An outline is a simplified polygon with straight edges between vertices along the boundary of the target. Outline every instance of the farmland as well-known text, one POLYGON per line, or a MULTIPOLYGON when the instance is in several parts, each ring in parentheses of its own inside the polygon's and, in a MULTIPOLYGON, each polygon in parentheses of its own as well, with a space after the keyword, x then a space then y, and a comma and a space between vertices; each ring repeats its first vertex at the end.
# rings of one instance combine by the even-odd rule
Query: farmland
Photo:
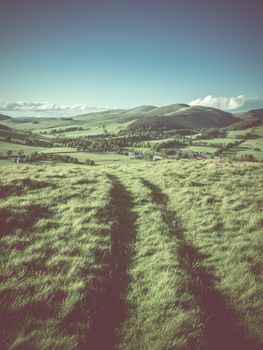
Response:
POLYGON ((262 331, 263 318, 262 287, 262 219, 260 211, 262 204, 262 163, 231 162, 217 159, 198 161, 187 160, 140 163, 108 165, 97 167, 71 165, 10 165, 1 169, 1 218, 5 220, 1 233, 1 349, 219 349, 261 349, 263 344, 262 331))
POLYGON ((263 348, 262 255, 262 186, 263 126, 258 122, 238 122, 239 128, 232 128, 233 116, 223 113, 223 127, 172 129, 162 126, 167 117, 160 114, 170 112, 167 120, 176 127, 173 118, 188 125, 192 120, 191 110, 196 114, 195 124, 206 122, 219 124, 218 111, 172 105, 165 107, 143 106, 129 110, 117 110, 61 119, 11 118, 1 121, 0 146, 0 215, 2 225, 0 239, 1 260, 0 303, 1 326, 0 349, 81 350, 173 350, 259 350, 263 348), (178 115, 177 108, 185 110, 183 115, 178 115), (145 123, 152 127, 143 130, 145 123), (158 116, 151 115, 157 108, 158 116))
MULTIPOLYGON (((194 135, 186 136, 175 135, 174 137, 160 139, 160 135, 156 140, 153 135, 149 141, 145 135, 146 141, 137 141, 135 137, 117 136, 114 134, 109 134, 102 136, 99 134, 92 134, 92 129, 90 130, 91 134, 83 137, 79 135, 85 131, 66 132, 68 133, 57 136, 47 137, 40 134, 32 136, 21 132, 19 141, 16 140, 16 132, 13 130, 7 132, 3 131, 2 138, 0 134, 0 165, 5 165, 9 154, 14 156, 18 154, 29 155, 36 153, 66 155, 73 157, 82 163, 87 159, 94 161, 96 165, 105 164, 109 164, 113 162, 120 164, 128 164, 132 162, 127 156, 129 151, 149 155, 148 158, 156 154, 165 157, 170 154, 180 154, 180 157, 192 157, 193 154, 203 154, 211 158, 218 156, 221 158, 238 160, 244 158, 245 160, 249 157, 256 161, 263 161, 263 146, 262 125, 254 128, 250 129, 234 131, 227 131, 224 137, 203 138, 198 131, 194 135), (86 148, 87 142, 95 145, 86 148)), ((112 127, 117 127, 114 123, 112 127)))

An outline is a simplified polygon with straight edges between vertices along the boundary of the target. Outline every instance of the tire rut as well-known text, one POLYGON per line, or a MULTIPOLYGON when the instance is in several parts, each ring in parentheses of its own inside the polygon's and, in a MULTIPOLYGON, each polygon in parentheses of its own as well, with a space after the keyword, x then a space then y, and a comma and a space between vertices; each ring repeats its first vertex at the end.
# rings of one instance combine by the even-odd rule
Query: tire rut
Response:
POLYGON ((81 349, 104 350, 112 350, 118 348, 120 327, 125 319, 127 306, 125 302, 125 296, 129 283, 129 279, 127 271, 130 263, 131 251, 131 246, 134 239, 134 228, 135 216, 130 212, 132 205, 131 196, 122 183, 114 175, 107 175, 113 185, 110 195, 110 202, 107 211, 107 217, 113 218, 113 225, 111 231, 111 251, 110 256, 107 262, 108 266, 107 278, 102 281, 98 280, 96 286, 98 293, 94 301, 93 308, 94 312, 91 316, 92 320, 92 325, 89 337, 88 343, 82 344, 81 349))
MULTIPOLYGON (((221 293, 216 289, 214 276, 205 269, 202 265, 205 258, 191 242, 186 238, 180 222, 175 211, 169 209, 169 200, 167 195, 163 193, 159 187, 145 179, 141 179, 142 183, 150 190, 152 201, 159 205, 162 217, 168 229, 168 234, 174 236, 178 241, 178 250, 177 252, 181 269, 190 277, 190 282, 188 286, 188 290, 193 296, 201 310, 201 316, 205 338, 205 344, 203 350, 231 350, 235 349, 242 350, 259 350, 263 348, 256 340, 247 338, 243 329, 238 326, 238 319, 233 310, 228 307, 221 293)), ((187 349, 193 350, 196 348, 190 345, 187 349)))

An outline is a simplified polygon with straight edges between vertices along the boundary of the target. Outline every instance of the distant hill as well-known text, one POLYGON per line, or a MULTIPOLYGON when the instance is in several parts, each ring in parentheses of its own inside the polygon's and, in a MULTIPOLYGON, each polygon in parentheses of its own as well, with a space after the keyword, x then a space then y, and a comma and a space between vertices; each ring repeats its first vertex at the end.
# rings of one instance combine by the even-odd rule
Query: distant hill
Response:
POLYGON ((144 117, 139 120, 135 121, 128 126, 129 129, 147 129, 145 128, 159 129, 168 128, 166 129, 200 128, 223 127, 228 126, 236 122, 237 120, 231 113, 225 112, 218 109, 199 106, 186 106, 174 112, 171 112, 162 116, 144 117))
POLYGON ((185 104, 173 104, 166 106, 159 107, 148 105, 144 105, 129 109, 121 109, 111 110, 99 112, 90 113, 82 115, 78 115, 73 118, 76 120, 83 120, 86 122, 97 122, 101 121, 103 123, 111 120, 116 122, 123 123, 139 119, 143 117, 161 116, 165 115, 169 113, 173 113, 189 106, 185 104))
POLYGON ((130 109, 127 110, 125 114, 126 115, 136 115, 142 113, 144 114, 148 113, 153 110, 157 108, 158 108, 158 107, 150 105, 144 105, 130 109))
POLYGON ((3 120, 12 119, 12 117, 6 115, 0 114, 0 120, 3 120))
POLYGON ((199 106, 190 106, 186 104, 173 104, 159 107, 151 105, 144 105, 128 109, 117 109, 91 113, 80 115, 73 117, 73 121, 84 123, 88 126, 92 126, 109 125, 113 123, 119 124, 128 123, 129 125, 125 125, 128 129, 147 128, 161 129, 166 128, 166 129, 199 128, 224 127, 235 125, 238 127, 239 123, 243 120, 250 120, 249 125, 254 121, 258 123, 263 122, 263 109, 256 109, 241 113, 230 113, 214 108, 199 106))
POLYGON ((259 109, 253 109, 246 112, 240 113, 238 115, 239 118, 244 119, 257 118, 261 120, 263 120, 263 108, 259 109))
POLYGON ((186 108, 190 107, 189 105, 185 104, 173 104, 165 106, 157 107, 156 108, 149 111, 150 112, 145 113, 145 116, 163 116, 167 115, 167 116, 177 112, 185 109, 186 108))
POLYGON ((229 127, 231 128, 229 129, 236 130, 245 129, 250 128, 261 125, 263 124, 263 108, 259 109, 255 109, 247 111, 248 112, 236 113, 235 115, 237 118, 237 122, 229 127))

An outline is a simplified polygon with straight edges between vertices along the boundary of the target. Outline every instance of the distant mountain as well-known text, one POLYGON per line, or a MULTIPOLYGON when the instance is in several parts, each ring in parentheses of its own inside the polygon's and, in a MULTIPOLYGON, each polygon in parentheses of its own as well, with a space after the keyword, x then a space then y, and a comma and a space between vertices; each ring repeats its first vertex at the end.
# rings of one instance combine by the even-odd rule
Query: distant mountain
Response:
POLYGON ((231 113, 225 112, 218 109, 199 106, 185 106, 176 111, 165 114, 162 116, 144 117, 140 119, 135 121, 128 126, 129 129, 144 129, 149 128, 156 129, 171 128, 175 129, 192 128, 200 128, 223 127, 228 126, 236 122, 238 120, 231 113))
POLYGON ((12 119, 12 117, 6 115, 0 114, 0 120, 3 120, 12 119))

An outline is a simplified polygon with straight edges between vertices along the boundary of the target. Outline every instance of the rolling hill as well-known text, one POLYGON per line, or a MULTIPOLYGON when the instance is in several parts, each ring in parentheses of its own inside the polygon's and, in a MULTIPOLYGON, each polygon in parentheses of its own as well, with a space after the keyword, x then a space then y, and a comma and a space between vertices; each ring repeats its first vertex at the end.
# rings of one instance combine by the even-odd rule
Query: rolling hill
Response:
POLYGON ((253 109, 246 112, 245 112, 238 114, 238 117, 242 119, 247 119, 256 118, 262 120, 263 120, 263 108, 259 109, 253 109))
POLYGON ((0 114, 0 120, 3 120, 12 119, 12 117, 6 115, 0 114))
POLYGON ((228 126, 235 129, 250 127, 254 125, 260 125, 263 118, 263 109, 251 110, 247 112, 233 114, 218 109, 200 106, 190 106, 186 104, 171 104, 164 106, 158 107, 151 105, 143 105, 128 109, 116 109, 85 114, 75 116, 71 118, 37 118, 25 117, 13 118, 6 116, 1 116, 8 119, 1 120, 1 124, 18 130, 29 131, 39 135, 45 133, 50 137, 54 137, 57 131, 65 133, 70 138, 102 134, 106 132, 109 134, 116 134, 120 131, 142 129, 149 129, 157 130, 162 129, 166 130, 173 129, 190 129, 209 128, 214 127, 218 128, 228 126), (82 129, 73 133, 68 131, 69 126, 82 129))
POLYGON ((161 129, 165 128, 168 129, 172 128, 175 129, 192 128, 190 129, 199 128, 224 127, 234 123, 238 120, 230 113, 225 112, 218 109, 198 106, 190 107, 186 106, 173 112, 167 113, 163 115, 158 115, 151 117, 144 117, 139 120, 135 121, 127 127, 130 129, 143 129, 148 128, 157 129, 161 129))
POLYGON ((140 119, 143 117, 150 117, 163 116, 170 113, 174 113, 184 109, 190 106, 183 104, 172 104, 170 105, 158 107, 150 105, 144 105, 129 109, 121 109, 111 110, 100 112, 90 113, 74 117, 75 120, 84 120, 91 123, 96 122, 106 122, 114 120, 114 122, 124 123, 135 120, 140 119))

